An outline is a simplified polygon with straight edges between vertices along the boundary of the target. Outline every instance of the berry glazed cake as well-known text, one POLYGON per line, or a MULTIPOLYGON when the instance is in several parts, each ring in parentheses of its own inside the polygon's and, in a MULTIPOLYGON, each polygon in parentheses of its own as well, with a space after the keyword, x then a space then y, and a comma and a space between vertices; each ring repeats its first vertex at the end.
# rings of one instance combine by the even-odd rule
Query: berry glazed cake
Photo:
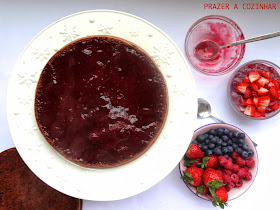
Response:
POLYGON ((69 160, 81 166, 97 168, 106 168, 115 167, 130 162, 144 153, 155 142, 163 127, 167 113, 168 103, 167 87, 163 76, 152 59, 142 49, 130 42, 120 38, 109 36, 91 36, 74 41, 57 52, 48 62, 42 71, 37 86, 35 98, 35 115, 40 131, 48 142, 56 151, 69 160))
POLYGON ((0 153, 0 210, 15 209, 39 209, 44 210, 55 209, 82 210, 82 200, 68 196, 52 188, 39 179, 28 167, 24 162, 15 148, 10 148, 0 153))

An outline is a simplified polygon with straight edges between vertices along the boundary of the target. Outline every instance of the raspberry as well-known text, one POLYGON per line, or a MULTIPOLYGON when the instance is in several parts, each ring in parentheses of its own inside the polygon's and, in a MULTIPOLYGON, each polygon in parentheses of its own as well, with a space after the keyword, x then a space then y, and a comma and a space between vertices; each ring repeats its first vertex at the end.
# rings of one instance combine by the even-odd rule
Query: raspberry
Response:
POLYGON ((237 164, 233 164, 232 172, 235 173, 237 173, 239 169, 239 166, 237 164))
POLYGON ((223 166, 229 161, 223 156, 219 156, 218 160, 219 158, 219 163, 222 167, 223 166))
POLYGON ((228 184, 227 182, 226 188, 228 192, 233 188, 235 187, 235 184, 233 182, 229 182, 228 184))
POLYGON ((255 162, 252 158, 248 158, 246 161, 246 166, 250 167, 248 168, 253 168, 255 166, 255 162))
POLYGON ((219 173, 222 177, 224 173, 223 174, 222 170, 218 169, 216 169, 217 173, 219 173))
POLYGON ((226 174, 224 174, 223 177, 223 182, 226 184, 230 182, 231 182, 231 178, 230 175, 226 174))
POLYGON ((232 170, 233 166, 233 163, 230 161, 228 161, 224 166, 225 169, 232 170))
POLYGON ((231 176, 231 181, 235 183, 237 183, 239 180, 239 176, 237 174, 233 173, 231 176))
POLYGON ((249 170, 250 169, 246 166, 245 166, 242 168, 246 170, 247 173, 249 170))
POLYGON ((225 169, 224 168, 223 173, 229 175, 229 177, 232 173, 232 171, 227 169, 225 169))
POLYGON ((243 184, 243 182, 240 178, 239 180, 236 184, 235 182, 235 187, 241 187, 243 184))
POLYGON ((247 173, 247 172, 244 168, 240 168, 237 173, 237 174, 239 177, 240 178, 245 178, 245 177, 247 173))
POLYGON ((233 160, 230 156, 228 159, 228 161, 233 162, 233 160))
POLYGON ((236 160, 236 164, 240 167, 245 166, 246 163, 245 159, 244 159, 241 157, 237 157, 236 160))
POLYGON ((245 181, 246 180, 248 181, 252 179, 252 175, 251 172, 248 171, 245 177, 245 181))
POLYGON ((232 158, 235 159, 238 157, 240 157, 240 155, 235 151, 233 151, 231 155, 232 158))

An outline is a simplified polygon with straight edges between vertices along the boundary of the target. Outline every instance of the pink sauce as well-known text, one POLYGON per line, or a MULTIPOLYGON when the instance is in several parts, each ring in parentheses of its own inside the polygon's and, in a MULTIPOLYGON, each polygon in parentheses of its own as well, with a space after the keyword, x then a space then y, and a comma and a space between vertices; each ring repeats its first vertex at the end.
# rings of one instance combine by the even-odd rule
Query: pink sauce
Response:
MULTIPOLYGON (((186 43, 186 48, 187 54, 190 60, 194 67, 203 72, 208 73, 222 73, 228 71, 228 69, 239 63, 239 62, 243 57, 245 49, 245 45, 240 45, 232 46, 227 48, 223 48, 220 50, 215 58, 208 60, 202 60, 197 58, 195 54, 195 47, 201 42, 210 40, 216 42, 221 46, 229 43, 244 39, 243 33, 239 30, 238 26, 234 25, 234 27, 228 22, 220 19, 214 20, 208 19, 197 24, 192 30, 191 34, 188 39, 186 43)), ((211 53, 209 49, 205 49, 203 53, 207 56, 211 53)))

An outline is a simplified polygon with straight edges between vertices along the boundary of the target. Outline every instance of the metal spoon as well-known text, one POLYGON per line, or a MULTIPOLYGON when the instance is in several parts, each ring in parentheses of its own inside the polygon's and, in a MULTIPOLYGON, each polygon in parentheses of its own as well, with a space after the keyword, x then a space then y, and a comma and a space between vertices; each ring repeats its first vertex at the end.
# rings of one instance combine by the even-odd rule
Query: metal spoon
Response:
POLYGON ((198 110, 197 114, 198 118, 204 118, 211 117, 222 123, 226 123, 224 121, 218 118, 211 115, 211 107, 209 103, 204 99, 200 98, 198 98, 198 110))
MULTIPOLYGON (((226 123, 224 121, 218 118, 211 115, 211 107, 209 103, 204 99, 200 98, 198 98, 198 109, 197 116, 198 118, 202 118, 202 119, 204 118, 211 117, 222 123, 226 123)), ((253 141, 252 141, 255 147, 258 145, 253 141)))
POLYGON ((220 46, 219 45, 219 44, 215 42, 210 40, 201 42, 195 47, 194 53, 197 58, 203 60, 207 60, 215 58, 215 57, 218 53, 220 49, 231 46, 241 44, 258 41, 275 37, 280 36, 280 31, 278 32, 276 32, 259 36, 253 38, 242 40, 224 45, 220 46))

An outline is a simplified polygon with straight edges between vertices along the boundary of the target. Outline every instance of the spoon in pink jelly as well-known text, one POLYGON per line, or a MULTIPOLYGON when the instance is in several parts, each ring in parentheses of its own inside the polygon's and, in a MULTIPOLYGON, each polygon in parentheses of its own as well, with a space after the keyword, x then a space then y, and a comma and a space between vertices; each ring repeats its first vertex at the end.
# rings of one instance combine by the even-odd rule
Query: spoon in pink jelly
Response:
POLYGON ((212 59, 216 57, 220 49, 227 47, 229 47, 235 45, 244 44, 246 43, 258 41, 275 37, 280 36, 280 31, 278 32, 276 32, 259 36, 253 38, 242 40, 235 42, 230 43, 225 45, 220 46, 219 44, 213 41, 209 40, 200 42, 195 48, 194 51, 195 56, 199 59, 204 60, 208 60, 212 59))

